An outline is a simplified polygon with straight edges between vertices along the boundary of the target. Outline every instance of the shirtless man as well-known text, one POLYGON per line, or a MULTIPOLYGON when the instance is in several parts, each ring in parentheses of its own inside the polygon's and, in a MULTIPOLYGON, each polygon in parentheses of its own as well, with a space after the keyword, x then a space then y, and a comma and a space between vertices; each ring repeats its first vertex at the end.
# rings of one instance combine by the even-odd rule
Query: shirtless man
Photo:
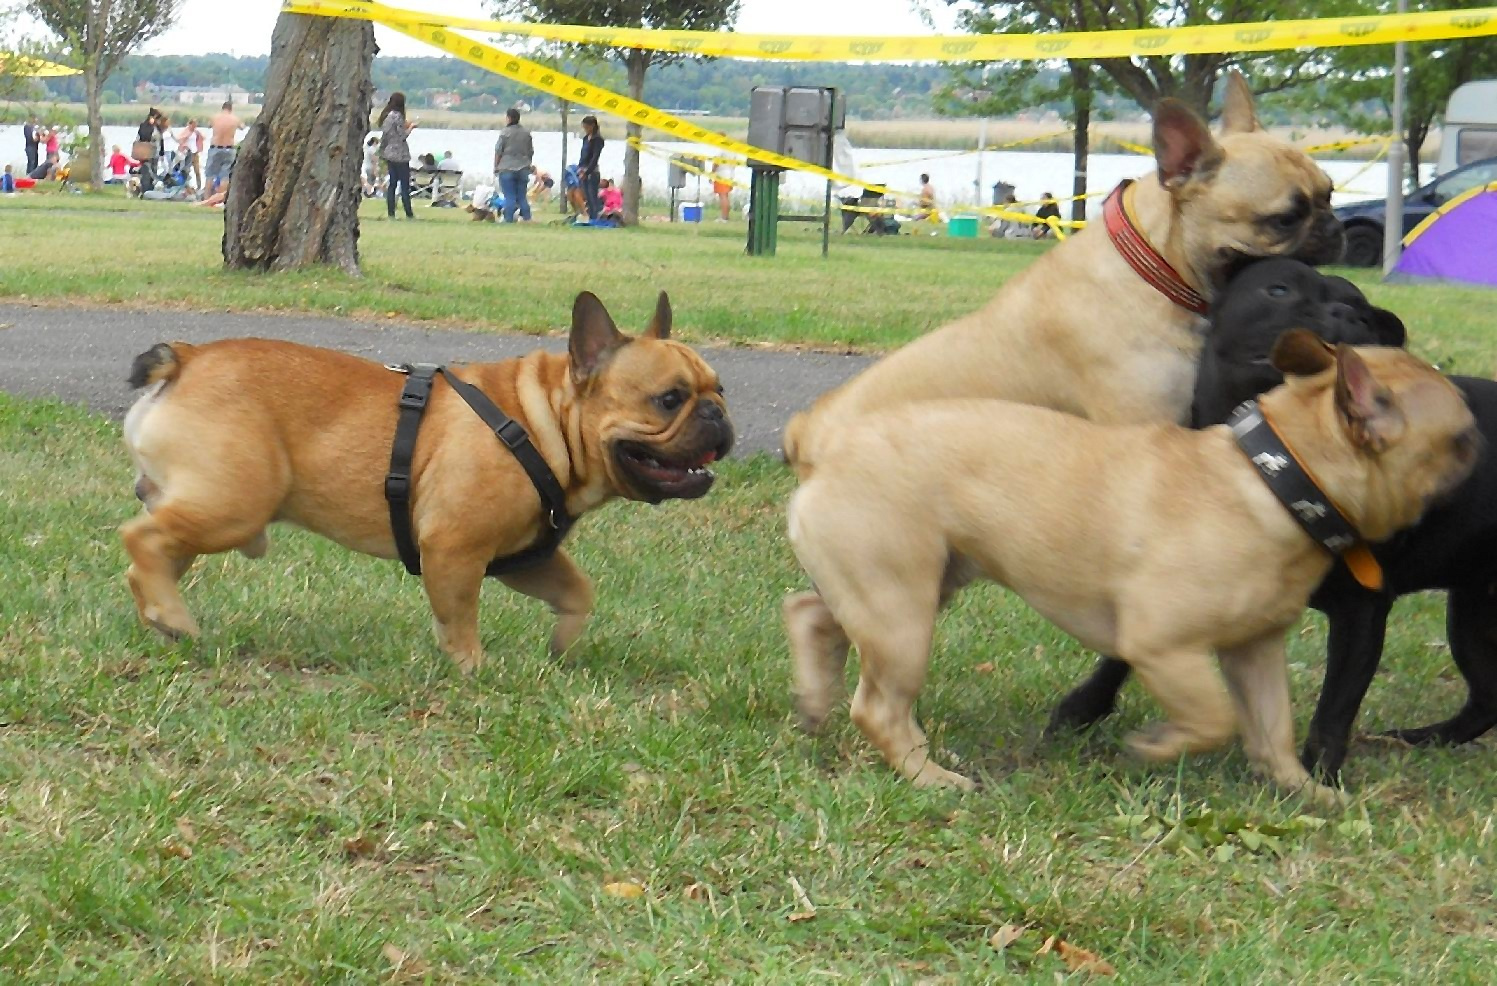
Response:
POLYGON ((220 112, 213 117, 211 123, 211 136, 204 171, 208 184, 205 191, 209 193, 216 191, 222 183, 226 183, 234 162, 237 132, 243 125, 232 109, 232 102, 224 102, 220 112))

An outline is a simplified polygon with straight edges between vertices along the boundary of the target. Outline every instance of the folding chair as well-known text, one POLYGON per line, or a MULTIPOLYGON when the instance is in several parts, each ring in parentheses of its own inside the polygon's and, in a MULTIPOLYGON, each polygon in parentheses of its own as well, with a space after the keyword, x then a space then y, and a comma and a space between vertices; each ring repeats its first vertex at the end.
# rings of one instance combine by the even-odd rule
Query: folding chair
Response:
POLYGON ((432 195, 432 206, 456 207, 460 204, 462 184, 462 173, 455 171, 439 171, 436 176, 435 190, 432 195))
POLYGON ((433 198, 437 177, 436 173, 429 171, 422 171, 413 169, 411 173, 411 200, 424 198, 429 200, 433 198))

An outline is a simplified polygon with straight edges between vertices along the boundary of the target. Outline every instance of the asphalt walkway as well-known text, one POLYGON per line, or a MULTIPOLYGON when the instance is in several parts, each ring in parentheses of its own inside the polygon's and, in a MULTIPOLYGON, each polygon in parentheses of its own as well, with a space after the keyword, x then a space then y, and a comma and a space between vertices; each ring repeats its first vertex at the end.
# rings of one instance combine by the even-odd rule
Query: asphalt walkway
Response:
MULTIPOLYGON (((538 348, 563 352, 566 340, 415 327, 395 321, 368 322, 315 316, 133 311, 128 310, 0 304, 0 391, 28 397, 51 397, 82 405, 120 420, 136 396, 124 382, 133 357, 159 341, 205 342, 228 337, 251 336, 291 340, 346 351, 380 362, 486 362, 517 356, 538 348)), ((779 450, 781 429, 790 415, 871 363, 870 357, 713 347, 700 350, 722 378, 738 437, 735 455, 779 450)))

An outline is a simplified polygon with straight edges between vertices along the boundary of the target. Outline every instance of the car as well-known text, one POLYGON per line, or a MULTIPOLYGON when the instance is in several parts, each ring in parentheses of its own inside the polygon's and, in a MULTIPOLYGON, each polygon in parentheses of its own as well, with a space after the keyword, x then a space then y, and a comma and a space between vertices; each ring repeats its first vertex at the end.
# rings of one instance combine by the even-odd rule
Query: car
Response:
MULTIPOLYGON (((1497 181, 1497 156, 1476 161, 1439 177, 1405 197, 1402 230, 1404 236, 1443 204, 1471 189, 1497 181)), ((1346 240, 1343 262, 1348 265, 1368 267, 1380 264, 1383 253, 1386 199, 1353 203, 1337 207, 1333 211, 1345 228, 1346 240)))

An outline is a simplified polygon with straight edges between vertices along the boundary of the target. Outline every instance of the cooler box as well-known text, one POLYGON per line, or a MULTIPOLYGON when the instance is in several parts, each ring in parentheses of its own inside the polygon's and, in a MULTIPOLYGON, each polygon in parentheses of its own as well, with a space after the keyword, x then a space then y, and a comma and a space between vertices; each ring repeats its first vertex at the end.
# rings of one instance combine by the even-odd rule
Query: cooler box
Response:
POLYGON ((37 180, 27 177, 15 177, 14 181, 15 186, 18 190, 34 188, 37 180))
POLYGON ((680 218, 682 222, 697 223, 702 222, 703 210, 702 204, 698 202, 684 202, 679 205, 680 218))
POLYGON ((974 216, 955 216, 948 221, 948 236, 958 238, 974 238, 978 237, 979 218, 974 216))

